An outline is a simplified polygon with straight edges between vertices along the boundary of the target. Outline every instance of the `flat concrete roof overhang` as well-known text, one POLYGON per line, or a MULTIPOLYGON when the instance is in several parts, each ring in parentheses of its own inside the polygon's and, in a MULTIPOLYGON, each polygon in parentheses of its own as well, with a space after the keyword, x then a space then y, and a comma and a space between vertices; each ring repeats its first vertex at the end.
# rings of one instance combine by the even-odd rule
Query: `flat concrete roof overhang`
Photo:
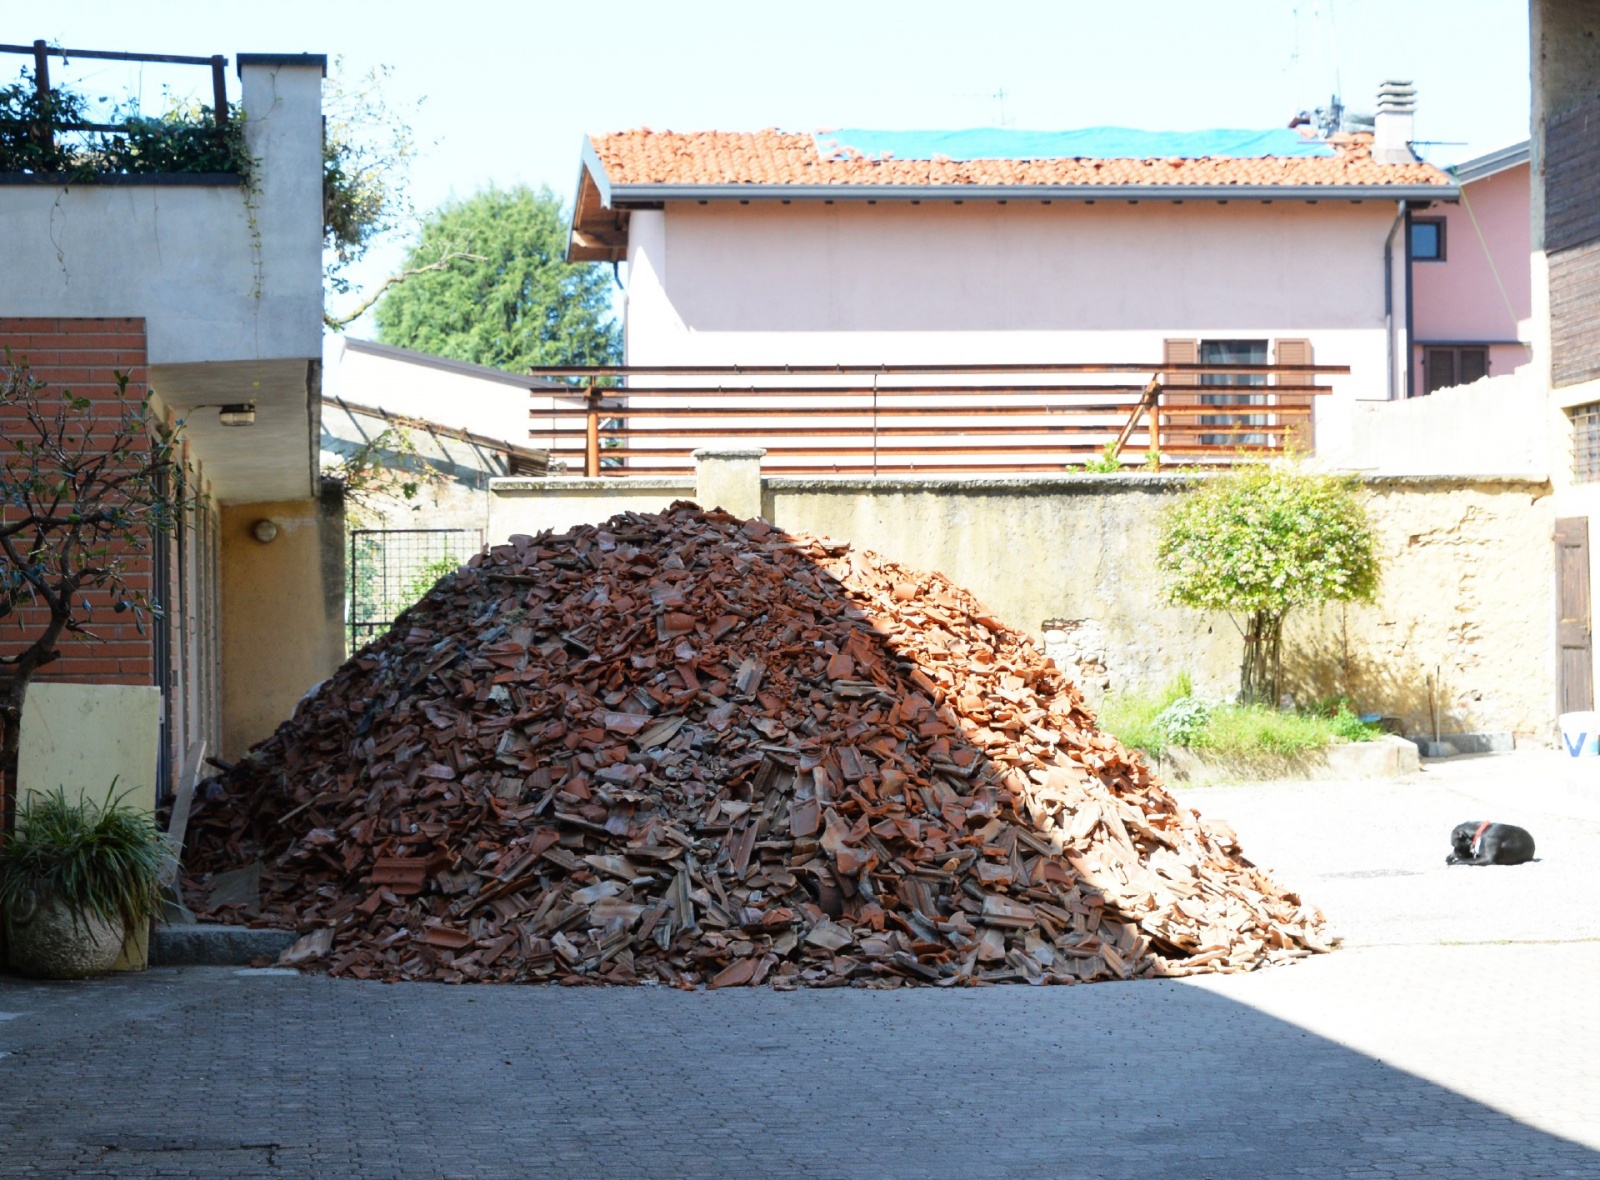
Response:
POLYGON ((190 459, 199 463, 216 499, 226 504, 307 499, 318 494, 322 376, 320 358, 287 358, 269 360, 156 365, 149 367, 149 386, 163 406, 183 421, 183 436, 190 444, 190 459), (219 419, 220 406, 254 403, 256 421, 248 426, 224 426, 219 419))

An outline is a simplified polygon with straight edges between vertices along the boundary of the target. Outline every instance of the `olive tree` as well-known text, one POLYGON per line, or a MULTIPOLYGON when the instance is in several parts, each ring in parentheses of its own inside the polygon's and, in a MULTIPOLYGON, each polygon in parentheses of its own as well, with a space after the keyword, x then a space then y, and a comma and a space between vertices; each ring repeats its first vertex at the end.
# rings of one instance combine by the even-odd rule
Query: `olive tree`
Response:
POLYGON ((1160 522, 1157 563, 1169 603, 1226 612, 1244 640, 1239 697, 1246 703, 1275 703, 1278 699, 1284 619, 1293 608, 1341 601, 1371 601, 1377 589, 1379 566, 1371 523, 1357 478, 1314 473, 1287 462, 1252 464, 1199 480, 1163 513, 1160 522))

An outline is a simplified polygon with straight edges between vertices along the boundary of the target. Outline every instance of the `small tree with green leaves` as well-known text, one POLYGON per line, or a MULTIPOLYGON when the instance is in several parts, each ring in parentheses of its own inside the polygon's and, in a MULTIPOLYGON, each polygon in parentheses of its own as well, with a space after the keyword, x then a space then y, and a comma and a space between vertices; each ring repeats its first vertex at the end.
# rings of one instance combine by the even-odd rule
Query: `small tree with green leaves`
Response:
POLYGON ((1162 514, 1157 559, 1168 602, 1227 613, 1244 640, 1240 697, 1247 703, 1277 703, 1280 683, 1282 634, 1285 617, 1295 607, 1342 601, 1370 601, 1376 593, 1379 569, 1372 527, 1357 478, 1312 473, 1289 463, 1248 465, 1199 482, 1162 514))
POLYGON ((21 719, 27 688, 36 671, 60 658, 60 645, 69 634, 97 638, 92 629, 98 610, 129 616, 141 627, 145 616, 159 609, 138 586, 133 574, 158 537, 171 532, 185 513, 184 484, 175 436, 160 423, 148 400, 129 397, 126 376, 117 373, 115 398, 99 404, 65 390, 53 392, 7 349, 0 363, 0 418, 6 442, 0 468, 0 620, 14 625, 15 638, 4 641, 5 654, 0 654, 0 770, 14 782, 21 719))

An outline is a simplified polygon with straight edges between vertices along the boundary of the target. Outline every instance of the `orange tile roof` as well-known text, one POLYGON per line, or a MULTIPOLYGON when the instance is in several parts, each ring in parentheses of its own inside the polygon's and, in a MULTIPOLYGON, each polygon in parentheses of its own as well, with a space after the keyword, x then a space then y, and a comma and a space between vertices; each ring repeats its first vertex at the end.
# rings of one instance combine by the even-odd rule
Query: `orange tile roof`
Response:
POLYGON ((638 129, 589 137, 610 186, 680 185, 689 186, 1041 186, 1080 187, 1145 186, 1263 187, 1268 186, 1454 186, 1448 175, 1426 163, 1386 165, 1371 160, 1369 133, 1334 138, 1334 156, 1309 158, 1025 159, 948 160, 843 158, 822 159, 811 135, 768 130, 756 132, 678 132, 638 129))

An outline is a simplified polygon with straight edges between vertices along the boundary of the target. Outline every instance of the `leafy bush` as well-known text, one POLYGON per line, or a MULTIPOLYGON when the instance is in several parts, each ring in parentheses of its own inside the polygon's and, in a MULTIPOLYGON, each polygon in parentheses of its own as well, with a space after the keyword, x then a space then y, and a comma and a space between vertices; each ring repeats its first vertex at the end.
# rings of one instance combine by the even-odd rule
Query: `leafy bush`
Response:
POLYGON ((400 596, 403 601, 402 610, 414 604, 430 591, 444 577, 456 572, 465 563, 447 552, 445 555, 428 562, 417 569, 400 592, 400 596))
POLYGON ((1312 473, 1290 463, 1248 464, 1202 482, 1174 503, 1161 517, 1157 559, 1167 600, 1180 605, 1227 612, 1244 640, 1240 698, 1246 702, 1277 703, 1280 676, 1282 627, 1286 615, 1294 607, 1336 601, 1370 601, 1376 593, 1379 566, 1373 532, 1357 479, 1312 473))
POLYGON ((1162 710, 1154 720, 1153 725, 1165 739, 1167 744, 1180 745, 1193 745, 1200 741, 1211 719, 1213 710, 1207 703, 1193 696, 1186 696, 1175 701, 1162 710))
POLYGON ((1157 696, 1143 693, 1109 695, 1099 711, 1099 724, 1101 729, 1114 735, 1126 746, 1159 755, 1168 743, 1163 731, 1156 725, 1156 719, 1167 708, 1179 700, 1193 696, 1193 686, 1189 673, 1182 673, 1157 696))
POLYGON ((1348 741, 1355 742, 1375 740, 1382 735, 1382 727, 1376 724, 1365 722, 1350 711, 1346 702, 1341 699, 1330 720, 1330 727, 1336 735, 1348 741))
POLYGON ((56 899, 79 917, 91 916, 131 931, 158 913, 161 905, 161 875, 173 857, 165 835, 156 828, 152 815, 123 803, 126 795, 114 797, 115 781, 102 804, 86 798, 69 802, 63 789, 30 795, 20 808, 15 830, 0 847, 0 913, 22 913, 47 900, 56 899))
POLYGON ((1119 456, 1114 442, 1107 442, 1103 448, 1100 456, 1085 462, 1083 469, 1086 473, 1117 473, 1123 470, 1123 465, 1119 456))

